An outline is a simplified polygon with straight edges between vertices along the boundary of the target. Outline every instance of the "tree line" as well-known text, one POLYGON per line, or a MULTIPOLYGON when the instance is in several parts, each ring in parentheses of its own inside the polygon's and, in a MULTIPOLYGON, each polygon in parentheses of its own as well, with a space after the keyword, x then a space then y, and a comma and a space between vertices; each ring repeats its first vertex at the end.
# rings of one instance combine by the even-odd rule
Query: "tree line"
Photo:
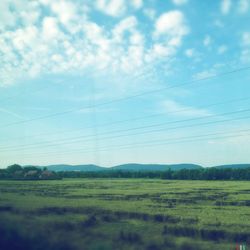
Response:
POLYGON ((179 180, 250 180, 250 168, 233 169, 233 168, 222 169, 216 168, 190 169, 174 170, 169 169, 165 171, 136 171, 116 170, 94 171, 82 172, 84 171, 64 171, 56 172, 50 171, 45 168, 41 169, 33 166, 23 167, 17 164, 9 166, 5 169, 0 169, 0 179, 32 180, 52 179, 73 178, 154 178, 158 179, 179 180))
POLYGON ((176 171, 172 170, 162 171, 134 171, 114 170, 110 170, 90 172, 81 172, 71 171, 59 172, 57 173, 60 177, 65 178, 153 178, 175 180, 250 180, 250 168, 240 169, 236 169, 228 168, 230 169, 207 168, 202 169, 184 169, 176 171))
POLYGON ((4 179, 23 180, 45 180, 58 179, 62 178, 56 173, 51 171, 48 171, 46 167, 42 169, 32 166, 23 167, 17 164, 16 164, 8 166, 6 169, 0 169, 0 179, 4 179))

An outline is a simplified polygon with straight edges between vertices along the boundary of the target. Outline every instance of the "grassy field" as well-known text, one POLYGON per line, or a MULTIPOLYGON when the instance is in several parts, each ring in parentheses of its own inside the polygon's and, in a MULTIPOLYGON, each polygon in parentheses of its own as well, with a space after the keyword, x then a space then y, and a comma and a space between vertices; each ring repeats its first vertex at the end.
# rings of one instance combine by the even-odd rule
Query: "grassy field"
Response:
POLYGON ((66 179, 55 181, 0 181, 0 249, 23 249, 27 250, 32 249, 80 249, 146 249, 150 250, 165 249, 221 249, 235 249, 237 244, 245 244, 250 248, 250 183, 233 181, 174 181, 150 179, 66 179))

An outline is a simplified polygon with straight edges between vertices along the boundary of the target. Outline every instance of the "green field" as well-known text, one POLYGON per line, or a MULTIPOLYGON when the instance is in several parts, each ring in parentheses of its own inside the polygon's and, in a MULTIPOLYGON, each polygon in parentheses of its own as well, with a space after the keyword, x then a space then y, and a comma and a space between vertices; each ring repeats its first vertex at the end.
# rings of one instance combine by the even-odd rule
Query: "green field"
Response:
POLYGON ((245 244, 250 248, 250 182, 236 181, 174 181, 150 179, 66 179, 54 181, 0 181, 0 249, 56 249, 141 249, 148 249, 152 250, 163 249, 226 249, 235 249, 236 244, 245 244))

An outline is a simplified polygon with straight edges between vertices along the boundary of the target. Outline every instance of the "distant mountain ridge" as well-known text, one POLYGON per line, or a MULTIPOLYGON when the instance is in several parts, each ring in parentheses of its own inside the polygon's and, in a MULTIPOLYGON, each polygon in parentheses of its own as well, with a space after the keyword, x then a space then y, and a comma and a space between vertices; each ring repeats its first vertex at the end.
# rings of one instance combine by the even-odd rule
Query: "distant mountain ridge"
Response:
POLYGON ((48 170, 57 172, 62 171, 101 171, 105 170, 105 168, 92 164, 81 165, 77 165, 59 164, 55 164, 57 165, 40 166, 37 167, 42 168, 46 167, 48 170))
POLYGON ((250 164, 230 164, 226 165, 219 165, 214 167, 214 168, 223 169, 231 168, 234 169, 239 169, 250 168, 250 164))
POLYGON ((130 163, 128 164, 124 164, 112 167, 110 168, 114 170, 134 171, 164 171, 169 170, 167 169, 173 170, 190 169, 198 169, 202 168, 202 166, 194 164, 186 164, 188 163, 180 164, 144 164, 130 163))
POLYGON ((123 171, 165 171, 169 169, 171 170, 192 169, 200 169, 203 167, 202 166, 194 164, 186 164, 188 163, 180 164, 146 164, 131 163, 127 164, 123 164, 111 167, 103 167, 91 164, 83 165, 75 165, 61 164, 42 166, 36 166, 40 168, 45 168, 45 167, 49 170, 57 172, 62 171, 78 171, 89 172, 94 171, 92 172, 99 171, 118 171, 116 170, 123 171))
MULTIPOLYGON (((181 170, 184 169, 195 170, 204 169, 204 167, 200 165, 196 164, 185 163, 179 164, 145 164, 133 163, 129 163, 127 164, 123 164, 110 167, 102 167, 97 165, 91 164, 74 165, 66 164, 58 164, 43 166, 34 166, 42 169, 43 168, 47 168, 48 170, 57 172, 62 171, 79 171, 85 172, 108 171, 161 171, 165 171, 169 169, 175 171, 181 170)), ((233 164, 213 166, 212 168, 223 169, 229 168, 234 169, 239 169, 250 168, 250 163, 248 164, 233 164)), ((27 165, 23 167, 27 167, 31 165, 27 165)))

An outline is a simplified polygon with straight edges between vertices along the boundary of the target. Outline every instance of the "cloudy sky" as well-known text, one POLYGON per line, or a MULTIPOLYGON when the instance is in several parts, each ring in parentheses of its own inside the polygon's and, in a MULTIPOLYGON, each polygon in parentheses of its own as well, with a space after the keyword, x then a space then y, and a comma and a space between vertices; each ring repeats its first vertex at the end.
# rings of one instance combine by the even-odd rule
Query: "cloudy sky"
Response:
POLYGON ((127 162, 150 163, 173 163, 190 162, 209 166, 220 164, 250 162, 250 25, 250 0, 71 0, 0 0, 0 167, 15 163, 25 164, 84 163, 92 163, 108 166, 127 162))

